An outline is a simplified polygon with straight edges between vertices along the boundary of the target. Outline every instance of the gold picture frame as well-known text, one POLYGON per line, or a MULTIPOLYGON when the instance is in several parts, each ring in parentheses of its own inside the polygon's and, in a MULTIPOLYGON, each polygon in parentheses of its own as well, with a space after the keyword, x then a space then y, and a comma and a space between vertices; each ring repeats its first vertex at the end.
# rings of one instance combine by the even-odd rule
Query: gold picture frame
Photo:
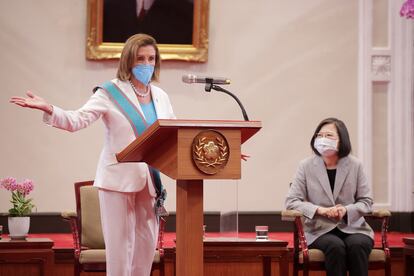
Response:
MULTIPOLYGON (((208 28, 209 6, 209 0, 194 0, 193 31, 192 40, 192 44, 158 44, 162 60, 174 60, 198 62, 206 62, 208 57, 208 28)), ((119 59, 124 45, 124 43, 108 42, 103 41, 103 22, 104 0, 88 0, 87 5, 87 33, 86 54, 87 60, 98 60, 119 59)))

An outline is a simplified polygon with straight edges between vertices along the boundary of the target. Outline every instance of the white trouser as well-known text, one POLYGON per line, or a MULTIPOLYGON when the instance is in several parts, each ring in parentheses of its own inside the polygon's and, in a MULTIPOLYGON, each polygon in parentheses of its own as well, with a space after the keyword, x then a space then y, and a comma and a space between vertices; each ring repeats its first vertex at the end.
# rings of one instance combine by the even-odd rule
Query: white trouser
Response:
POLYGON ((101 214, 101 218, 106 250, 106 263, 107 275, 112 276, 150 276, 151 269, 158 237, 158 221, 155 214, 154 207, 155 200, 149 193, 147 184, 144 189, 139 192, 129 193, 119 192, 99 189, 99 195, 101 214))

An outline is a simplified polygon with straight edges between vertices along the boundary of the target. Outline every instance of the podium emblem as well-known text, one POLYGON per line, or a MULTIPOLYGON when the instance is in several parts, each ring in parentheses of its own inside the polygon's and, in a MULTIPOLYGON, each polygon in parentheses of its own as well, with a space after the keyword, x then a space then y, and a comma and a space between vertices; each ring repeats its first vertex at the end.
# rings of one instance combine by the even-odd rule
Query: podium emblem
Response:
POLYGON ((229 158, 229 148, 228 143, 225 137, 219 132, 212 130, 207 130, 199 133, 194 139, 192 145, 192 154, 193 160, 197 168, 201 171, 206 174, 212 175, 217 173, 226 166, 229 158))

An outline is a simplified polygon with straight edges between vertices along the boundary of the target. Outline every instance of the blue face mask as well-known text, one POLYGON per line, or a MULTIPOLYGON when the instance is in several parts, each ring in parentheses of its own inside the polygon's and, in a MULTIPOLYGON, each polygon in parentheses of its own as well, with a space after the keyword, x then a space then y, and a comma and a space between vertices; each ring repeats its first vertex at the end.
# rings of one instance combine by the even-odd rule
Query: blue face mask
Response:
POLYGON ((135 66, 132 70, 132 72, 135 78, 143 84, 146 85, 149 83, 153 75, 154 70, 154 66, 153 65, 149 65, 142 64, 135 66))

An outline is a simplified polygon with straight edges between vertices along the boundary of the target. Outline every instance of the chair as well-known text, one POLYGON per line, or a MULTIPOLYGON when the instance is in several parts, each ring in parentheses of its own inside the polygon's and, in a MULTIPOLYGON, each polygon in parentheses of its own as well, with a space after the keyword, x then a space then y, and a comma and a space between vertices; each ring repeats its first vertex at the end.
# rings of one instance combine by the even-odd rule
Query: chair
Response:
MULTIPOLYGON (((101 225, 100 210, 99 204, 98 189, 93 186, 93 181, 79 182, 74 184, 76 201, 76 212, 63 212, 62 217, 70 223, 74 242, 74 255, 75 259, 74 272, 74 276, 79 276, 81 272, 102 272, 106 271, 105 247, 101 225)), ((154 253, 155 254, 152 268, 152 272, 156 269, 160 271, 160 275, 164 275, 163 257, 164 253, 163 246, 163 235, 165 223, 165 217, 160 217, 160 226, 157 249, 154 253)))
MULTIPOLYGON (((294 237, 293 260, 293 275, 297 276, 300 269, 303 271, 303 276, 308 276, 310 271, 317 271, 324 270, 324 253, 318 249, 309 249, 307 243, 304 233, 302 219, 303 221, 303 215, 300 211, 292 210, 282 211, 282 220, 287 221, 294 221, 294 231, 293 235, 294 237)), ((387 236, 389 221, 391 214, 388 210, 378 210, 364 216, 365 218, 381 220, 381 230, 382 244, 381 248, 374 248, 369 257, 369 270, 375 270, 384 269, 386 276, 391 276, 391 268, 390 251, 388 245, 387 236)))

